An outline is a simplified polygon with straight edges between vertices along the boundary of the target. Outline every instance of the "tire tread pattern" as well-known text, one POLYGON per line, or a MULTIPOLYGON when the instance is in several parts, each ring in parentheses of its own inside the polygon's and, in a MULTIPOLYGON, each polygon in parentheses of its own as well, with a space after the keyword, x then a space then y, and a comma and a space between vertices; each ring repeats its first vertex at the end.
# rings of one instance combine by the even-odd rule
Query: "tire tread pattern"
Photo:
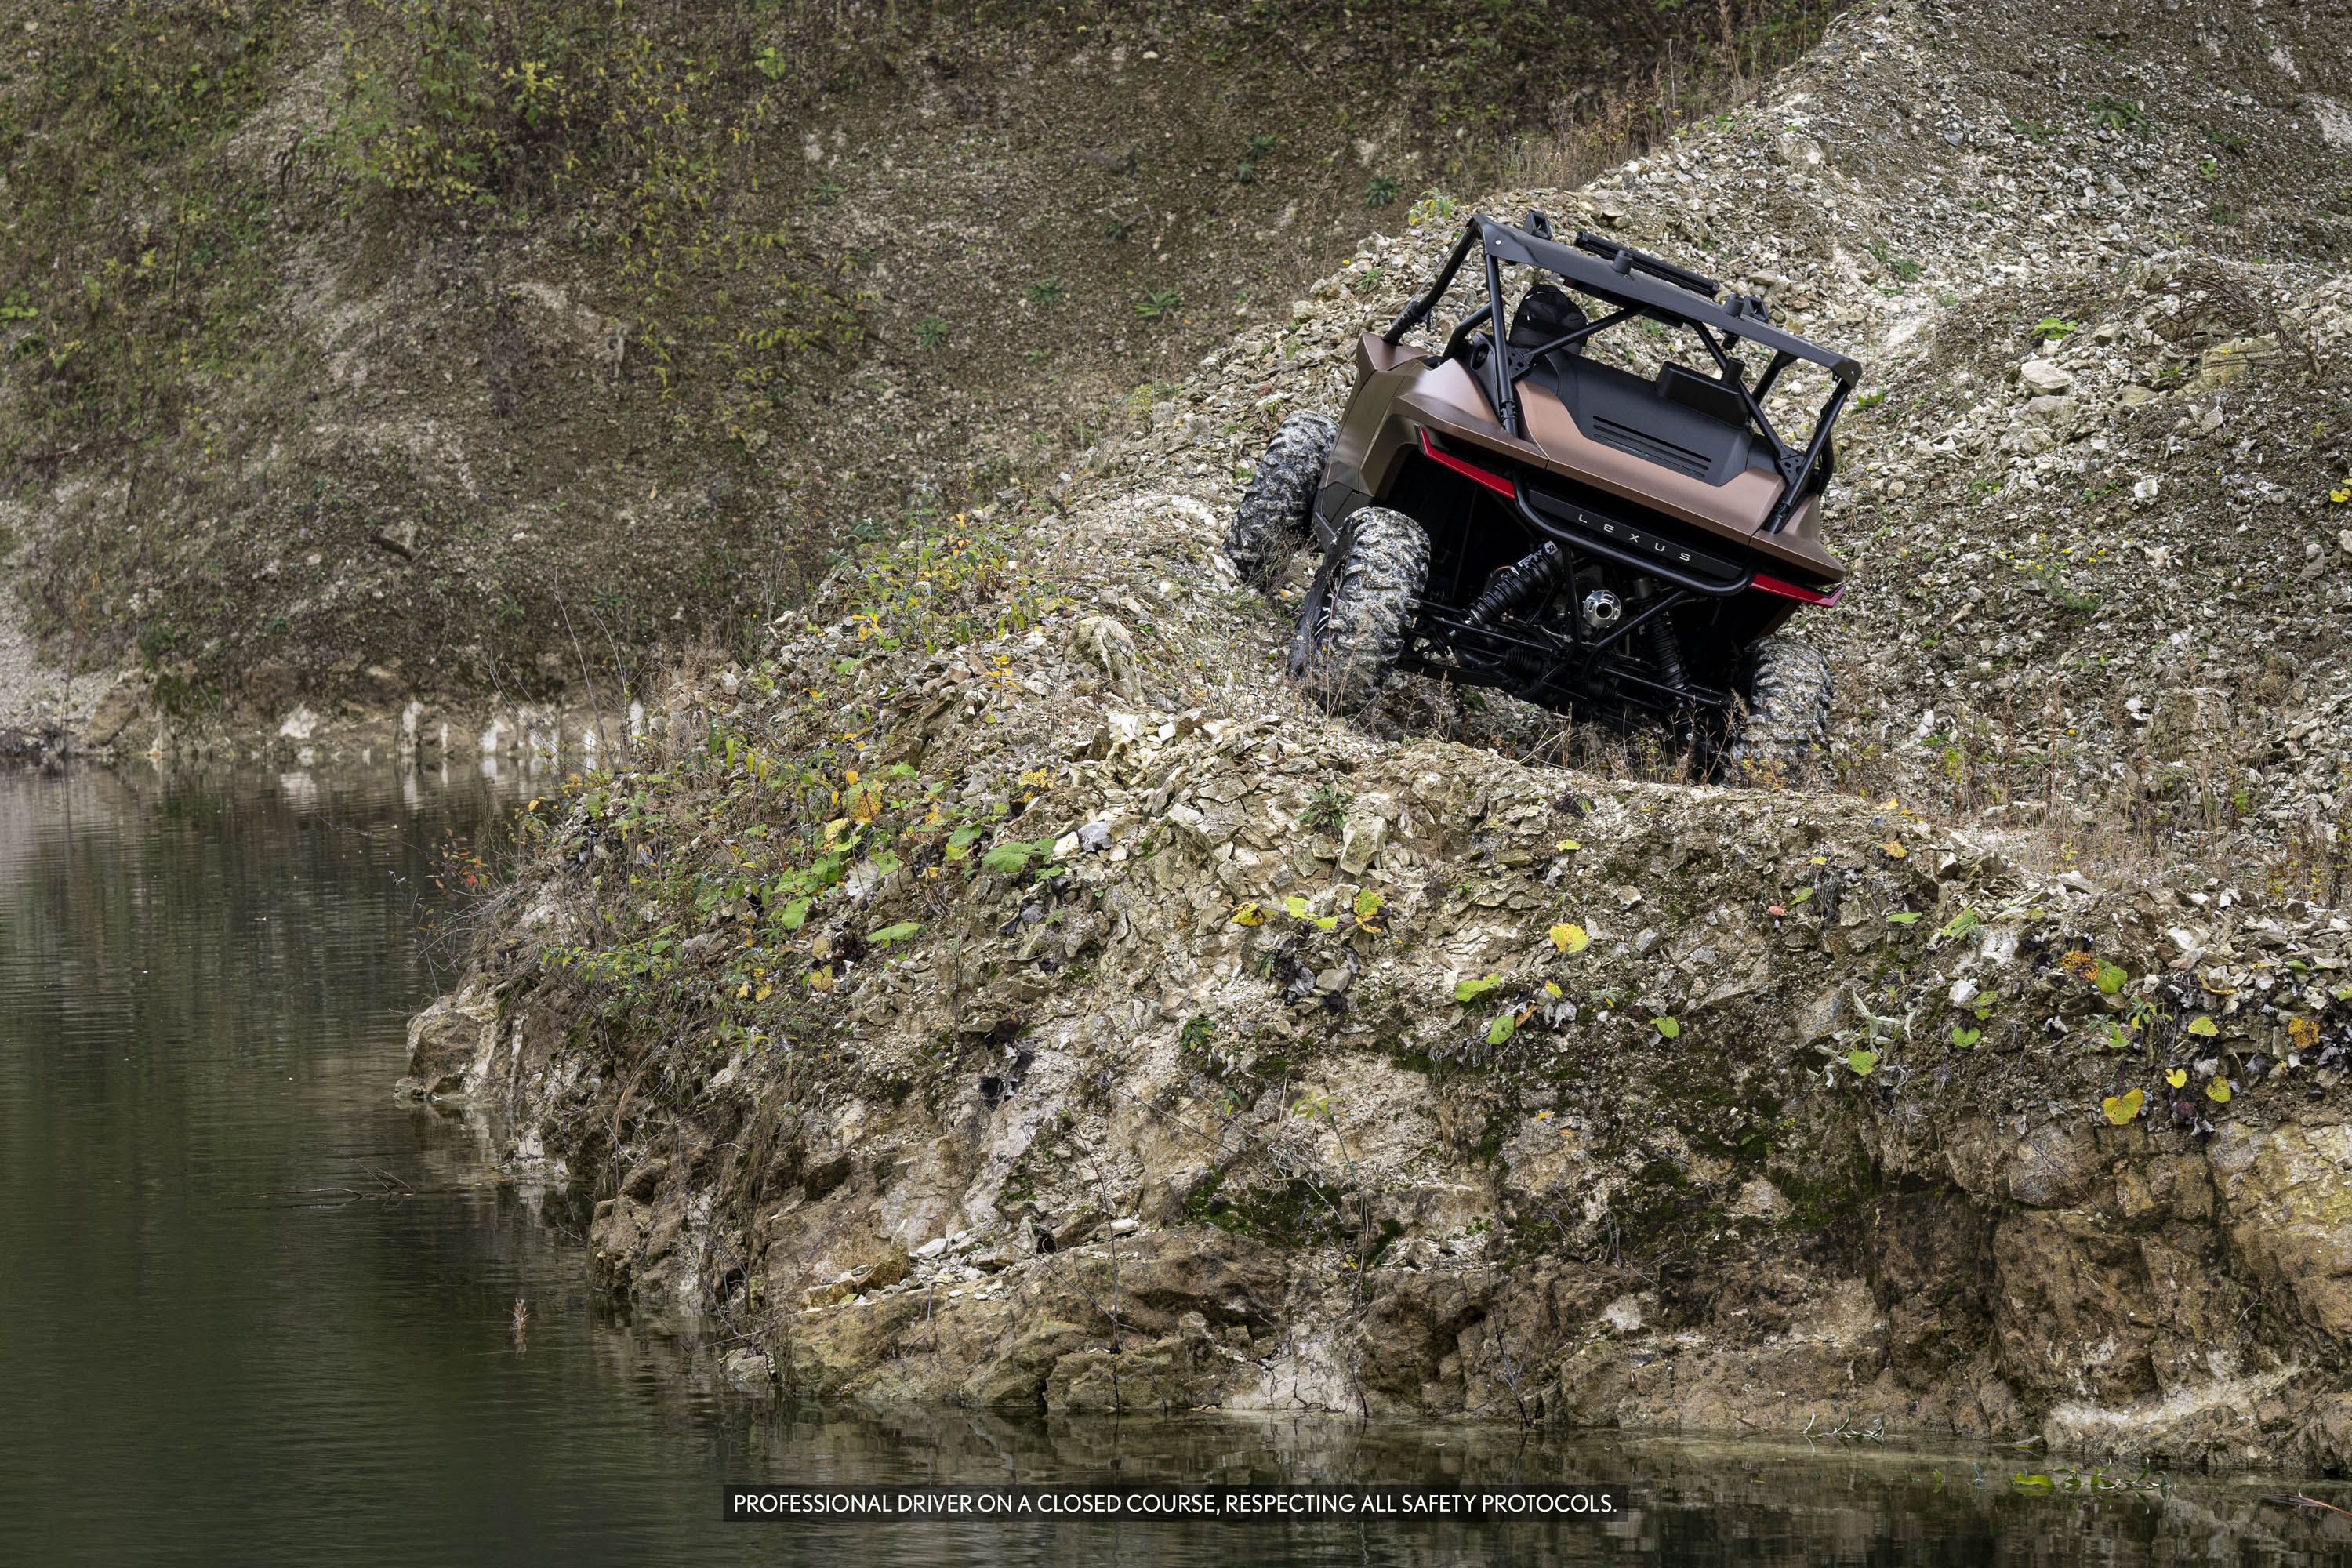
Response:
POLYGON ((1740 689, 1748 710, 1725 754, 1732 763, 1749 766, 1790 766, 1805 762, 1826 746, 1833 683, 1827 659, 1820 651, 1793 637, 1776 634, 1760 638, 1742 658, 1740 689))
POLYGON ((1336 437, 1336 422, 1326 413, 1303 409, 1286 419, 1271 439, 1237 508, 1223 541, 1223 551, 1243 584, 1269 592, 1294 552, 1310 536, 1310 510, 1336 437))
POLYGON ((1339 710, 1352 710, 1370 699, 1403 651, 1407 629, 1426 580, 1430 548, 1425 531, 1412 518, 1391 509, 1365 506, 1343 522, 1337 548, 1343 553, 1334 566, 1323 633, 1308 650, 1305 678, 1339 710))

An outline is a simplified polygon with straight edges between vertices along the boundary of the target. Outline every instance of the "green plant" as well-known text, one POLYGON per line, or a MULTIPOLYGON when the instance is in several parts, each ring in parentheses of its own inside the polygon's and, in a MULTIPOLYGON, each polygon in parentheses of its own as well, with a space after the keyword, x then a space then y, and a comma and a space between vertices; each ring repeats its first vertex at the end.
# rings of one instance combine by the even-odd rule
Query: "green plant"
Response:
POLYGON ((1407 222, 1415 227, 1432 222, 1444 223, 1454 217, 1459 210, 1459 204, 1449 195, 1433 188, 1424 192, 1408 213, 1407 222))
POLYGON ((1307 803, 1298 816, 1299 823, 1310 832, 1336 836, 1344 825, 1348 811, 1354 799, 1353 795, 1330 784, 1318 784, 1310 790, 1307 803))
POLYGON ((1369 208, 1384 208, 1393 204, 1399 193, 1399 184, 1392 176, 1379 174, 1370 178, 1365 186, 1363 205, 1369 208))
POLYGON ((1275 135, 1260 134, 1248 137, 1245 154, 1237 163, 1235 173, 1237 184, 1255 184, 1258 177, 1257 163, 1273 150, 1278 141, 1275 135))
POLYGON ((2226 226, 2236 226, 2240 221, 2240 216, 2236 210, 2223 204, 2216 203, 2208 207, 2206 216, 2212 222, 2226 226))
POLYGON ((941 347, 947 341, 947 323, 936 314, 927 315, 918 325, 918 341, 925 349, 941 347))
POLYGON ((2033 325, 2028 335, 2038 341, 2054 343, 2080 330, 2080 323, 2053 316, 2046 316, 2033 325))
POLYGON ((2219 170, 2217 161, 2210 156, 2200 158, 2197 168, 2200 177, 2210 184, 2219 179, 2219 170))
POLYGON ((1137 314, 1146 320, 1159 320, 1174 313, 1181 305, 1181 295, 1173 289, 1154 289, 1147 292, 1146 296, 1134 306, 1137 314))
POLYGON ((1888 395, 1886 389, 1882 388, 1866 393, 1856 398, 1854 405, 1858 410, 1867 410, 1876 407, 1885 401, 1888 395))
MULTIPOLYGON (((983 856, 982 865, 986 870, 1014 877, 1030 868, 1033 862, 1051 858, 1055 839, 1049 837, 1033 841, 1008 840, 995 846, 983 856)), ((1045 875, 1047 871, 1040 869, 1040 876, 1045 875)))
POLYGON ((1024 295, 1030 302, 1051 307, 1058 305, 1065 300, 1066 291, 1064 284, 1058 279, 1047 278, 1029 285, 1024 295))
POLYGON ((1916 281, 1923 272, 1923 265, 1916 260, 1895 256, 1884 244, 1873 243, 1867 247, 1868 251, 1902 282, 1908 283, 1916 281))
POLYGON ((2130 132, 2144 129, 2147 123, 2147 118, 2140 102, 2125 100, 2110 97, 2102 97, 2089 104, 2094 124, 2114 130, 2130 132))

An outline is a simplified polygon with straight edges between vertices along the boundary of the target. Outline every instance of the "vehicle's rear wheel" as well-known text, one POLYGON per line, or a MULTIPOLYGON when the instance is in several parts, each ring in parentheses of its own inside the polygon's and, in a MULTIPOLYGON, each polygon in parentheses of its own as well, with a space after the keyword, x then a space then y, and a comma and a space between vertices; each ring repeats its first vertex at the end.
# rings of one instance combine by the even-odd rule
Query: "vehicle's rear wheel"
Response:
POLYGON ((1746 707, 1722 755, 1725 762, 1738 771, 1794 768, 1815 757, 1825 746, 1833 684, 1827 661, 1819 651, 1793 637, 1777 634, 1761 638, 1743 655, 1737 689, 1746 707))
POLYGON ((1264 591, 1272 589, 1292 554, 1309 539, 1311 505, 1325 471, 1336 435, 1336 424, 1328 415, 1304 410, 1289 416, 1272 438, 1240 503, 1223 541, 1223 550, 1244 583, 1264 591))
POLYGON ((1367 506, 1345 519, 1306 600, 1291 660, 1291 671, 1338 710, 1354 709, 1369 700, 1403 651, 1406 634, 1428 572, 1429 544, 1425 532, 1412 518, 1391 509, 1367 506))

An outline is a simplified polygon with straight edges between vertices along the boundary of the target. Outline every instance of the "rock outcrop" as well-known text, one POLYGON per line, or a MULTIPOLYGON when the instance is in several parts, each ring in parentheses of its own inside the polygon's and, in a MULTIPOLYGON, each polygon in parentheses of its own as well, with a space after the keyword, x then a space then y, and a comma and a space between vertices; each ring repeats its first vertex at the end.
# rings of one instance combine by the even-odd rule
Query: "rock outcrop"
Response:
MULTIPOLYGON (((512 1156, 578 1194, 599 1279, 643 1302, 715 1314, 757 1338, 784 1386, 837 1396, 1084 1411, 1306 1410, 1760 1434, 1907 1428, 2189 1462, 2344 1465, 2351 1430, 2352 928, 2330 908, 2342 712, 2326 555, 2284 608, 2223 597, 2125 657, 2182 584, 2241 577, 2333 501, 2299 491, 2217 537, 2208 496, 2180 498, 2214 396, 2264 397, 2265 443, 2294 450, 2320 391, 2223 318, 2231 289, 2334 353, 2344 316, 2326 275, 2190 253, 2135 227, 2169 178, 2129 138, 2180 135, 2153 104, 2065 133, 2115 153, 2074 184, 2044 177, 2061 142, 1990 96, 2003 50, 2095 26, 1991 5, 1861 11, 1753 108, 1586 191, 1510 194, 1658 243, 1709 239, 1800 324, 1892 368, 1845 457, 1859 611, 1801 622, 1853 676, 1828 768, 1788 789, 1718 789, 1537 711, 1401 680, 1361 712, 1319 712, 1281 680, 1282 612, 1236 583, 1215 546, 1247 458, 1285 412, 1336 397, 1354 330, 1390 312, 1450 235, 1433 209, 1404 237, 1378 237, 1278 325, 1254 329, 1068 476, 878 546, 775 628, 771 657, 686 679, 647 717, 629 764, 562 795, 463 993, 418 1021, 411 1089, 496 1109, 512 1156), (2113 541, 2006 564, 2088 490, 2113 541), (1994 333, 2070 267, 2095 311, 1994 333), (2051 187, 1960 224, 1939 180, 1967 194, 2051 187), (2232 335, 2221 357, 2162 325, 2200 309, 2232 335), (1966 629, 1987 657, 1950 667, 1938 639, 1966 629), (2000 768, 1967 750, 2000 723, 2000 768)), ((2327 134, 2306 110, 2247 105, 2287 138, 2327 134)))

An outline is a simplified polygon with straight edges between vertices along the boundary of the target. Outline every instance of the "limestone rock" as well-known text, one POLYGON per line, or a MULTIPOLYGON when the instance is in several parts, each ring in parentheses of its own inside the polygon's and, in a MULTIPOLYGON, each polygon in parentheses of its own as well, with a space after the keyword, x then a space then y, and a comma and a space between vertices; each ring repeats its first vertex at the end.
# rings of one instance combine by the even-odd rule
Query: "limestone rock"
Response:
POLYGON ((2190 760, 2203 749, 2225 739, 2232 727, 2228 693, 2215 688, 2175 688, 2161 693, 2145 734, 2148 756, 2158 761, 2179 762, 2190 760))
POLYGON ((1360 876, 1368 869, 1385 840, 1388 824, 1374 810, 1350 810, 1344 822, 1338 857, 1339 868, 1349 876, 1360 876))
POLYGON ((118 678, 99 700, 83 728, 83 739, 93 747, 111 745, 146 708, 152 688, 152 679, 142 672, 130 671, 118 678))
POLYGON ((1074 645, 1080 655, 1102 670, 1112 689, 1129 702, 1143 700, 1135 656, 1132 634, 1123 623, 1106 616, 1093 616, 1080 621, 1073 633, 1074 645))
POLYGON ((466 1093, 494 1046, 497 1017, 496 1005, 477 988, 469 987, 455 995, 443 997, 409 1021, 407 1070, 396 1087, 402 1093, 423 1098, 459 1098, 466 1093))
POLYGON ((2268 1287, 2280 1292, 2304 1321, 2340 1344, 2352 1340, 2352 1128, 2284 1126, 2269 1131, 2232 1123, 2219 1131, 2208 1152, 2231 1224, 2231 1242, 2268 1287))
POLYGON ((1795 132, 1788 132, 1776 138, 1772 145, 1773 161, 1779 165, 1801 173, 1809 173, 1819 168, 1824 161, 1823 149, 1818 141, 1795 132))
POLYGON ((2063 395, 2073 388, 2074 379, 2072 374, 2049 359, 2034 358, 2024 361, 2018 370, 2019 382, 2035 397, 2063 395))

